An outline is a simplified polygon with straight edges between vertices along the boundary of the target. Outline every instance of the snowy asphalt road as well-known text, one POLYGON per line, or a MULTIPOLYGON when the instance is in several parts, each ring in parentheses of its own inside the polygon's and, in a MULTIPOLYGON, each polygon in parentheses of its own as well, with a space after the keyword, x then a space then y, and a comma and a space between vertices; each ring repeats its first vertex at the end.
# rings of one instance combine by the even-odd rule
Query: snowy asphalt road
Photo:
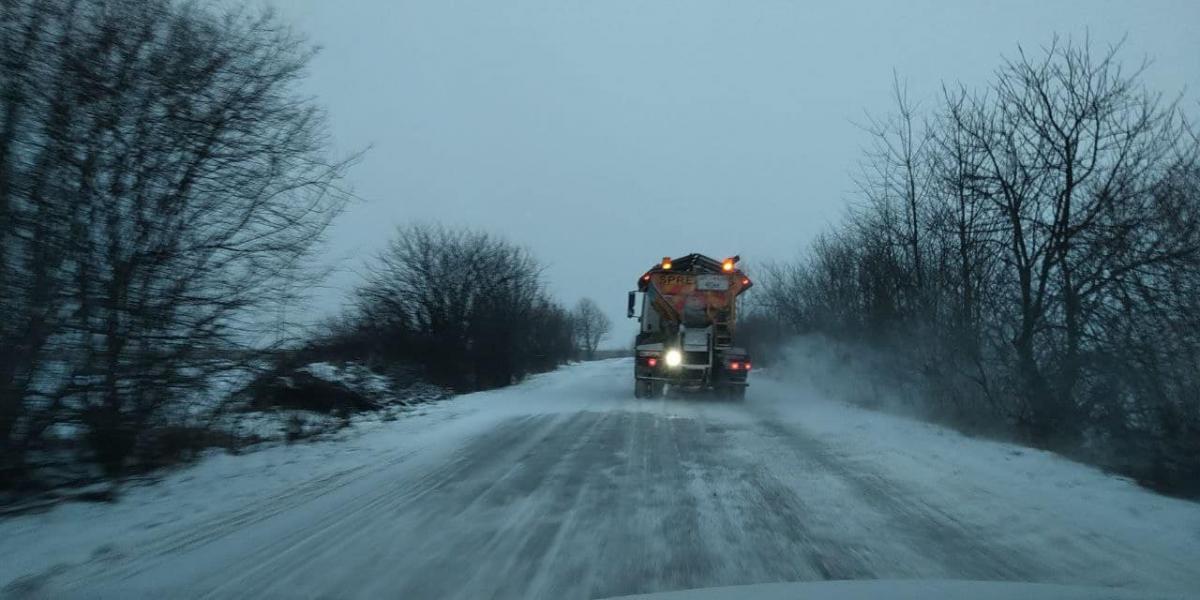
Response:
MULTIPOLYGON (((313 469, 313 478, 253 499, 143 531, 124 532, 79 563, 57 565, 9 584, 4 590, 12 596, 199 597, 596 598, 646 592, 762 582, 835 579, 916 578, 1034 581, 1186 589, 1200 581, 1194 559, 1065 517, 1074 507, 1041 506, 1051 513, 1035 522, 1024 508, 987 487, 987 477, 960 479, 947 472, 945 494, 931 487, 929 478, 912 477, 843 443, 845 436, 808 430, 803 421, 778 414, 784 384, 763 382, 741 403, 696 399, 634 400, 629 393, 628 364, 614 361, 581 366, 468 401, 460 412, 415 417, 403 442, 373 446, 335 468, 313 469)), ((951 463, 933 469, 969 468, 951 463)))

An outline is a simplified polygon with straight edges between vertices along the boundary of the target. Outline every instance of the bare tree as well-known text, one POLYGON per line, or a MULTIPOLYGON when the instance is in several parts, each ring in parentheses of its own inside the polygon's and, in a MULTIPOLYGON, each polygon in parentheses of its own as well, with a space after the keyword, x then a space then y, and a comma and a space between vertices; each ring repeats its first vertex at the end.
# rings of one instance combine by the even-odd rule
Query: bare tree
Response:
POLYGON ((540 265, 525 249, 486 233, 426 225, 400 227, 388 248, 368 268, 367 280, 358 293, 358 320, 362 329, 370 328, 406 345, 393 351, 393 357, 424 365, 435 380, 460 389, 473 390, 509 385, 529 373, 555 367, 571 353, 570 329, 566 313, 544 295, 540 265))
POLYGON ((5 308, 13 314, 0 345, 13 353, 0 359, 5 456, 22 456, 54 422, 73 421, 83 424, 92 457, 111 474, 119 474, 155 422, 171 418, 170 406, 201 396, 213 377, 234 367, 263 339, 264 311, 302 276, 307 257, 347 198, 335 185, 349 163, 324 159, 325 131, 321 112, 295 89, 313 50, 268 13, 221 12, 166 0, 12 0, 3 6, 5 56, 0 131, 0 218, 7 224, 0 236, 5 308))
POLYGON ((1108 293, 1124 273, 1159 264, 1176 262, 1194 253, 1189 240, 1159 236, 1161 224, 1145 219, 1159 199, 1149 191, 1176 159, 1187 139, 1179 111, 1136 85, 1137 72, 1128 75, 1115 59, 1119 47, 1094 57, 1089 46, 1060 45, 1056 40, 1038 60, 1022 53, 1000 71, 994 90, 995 107, 976 109, 976 118, 967 128, 987 159, 978 179, 1006 219, 1011 234, 1007 259, 1016 272, 1020 324, 1013 341, 1026 409, 1020 416, 1036 439, 1077 434, 1086 408, 1075 392, 1085 369, 1089 330, 1104 324, 1098 313, 1108 304, 1108 293), (1151 236, 1157 243, 1139 247, 1128 242, 1140 233, 1151 236))
POLYGON ((1200 427, 1197 379, 1196 289, 1200 282, 1200 194, 1197 139, 1177 106, 1140 86, 1140 69, 1126 70, 1118 60, 1119 46, 1096 53, 1090 44, 1055 41, 1034 56, 1023 51, 1003 63, 990 87, 978 92, 946 87, 940 108, 921 121, 899 83, 893 86, 897 115, 869 122, 874 143, 867 151, 859 188, 865 201, 849 212, 843 225, 818 240, 803 263, 769 268, 762 279, 764 306, 796 331, 821 331, 839 338, 881 346, 902 371, 925 382, 930 403, 962 422, 1011 425, 1018 434, 1037 445, 1078 450, 1085 440, 1105 440, 1111 452, 1103 458, 1138 476, 1176 486, 1199 478, 1195 433, 1200 427))
POLYGON ((572 313, 576 338, 585 356, 589 361, 594 359, 600 342, 604 339, 611 330, 611 321, 603 312, 595 302, 589 298, 583 298, 577 304, 572 313))
POLYGON ((883 218, 872 226, 887 234, 888 252, 898 251, 904 255, 891 262, 905 267, 904 272, 891 275, 898 279, 896 285, 905 290, 908 303, 917 302, 923 286, 922 210, 929 190, 930 166, 929 147, 931 134, 918 119, 918 107, 909 97, 906 84, 894 73, 892 88, 895 113, 885 119, 870 117, 864 129, 870 134, 872 142, 866 154, 858 180, 859 190, 869 204, 869 212, 883 218))

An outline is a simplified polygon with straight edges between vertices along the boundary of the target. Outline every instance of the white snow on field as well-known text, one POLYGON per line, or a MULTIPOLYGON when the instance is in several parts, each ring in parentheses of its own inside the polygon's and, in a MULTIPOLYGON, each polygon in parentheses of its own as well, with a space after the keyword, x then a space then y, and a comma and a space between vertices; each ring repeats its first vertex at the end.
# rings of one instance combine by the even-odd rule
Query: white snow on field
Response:
POLYGON ((342 365, 336 365, 326 362, 315 362, 299 368, 298 371, 307 373, 326 381, 340 384, 354 390, 370 395, 381 395, 394 394, 396 390, 396 385, 390 377, 372 371, 364 365, 351 363, 342 365))
MULTIPOLYGON (((976 537, 971 544, 1027 552, 1023 559, 1068 575, 1048 582, 1189 590, 1200 578, 1200 504, 1156 495, 1128 481, 1054 455, 1009 444, 969 438, 938 426, 842 404, 806 384, 802 364, 756 374, 745 404, 682 400, 640 401, 632 399, 629 359, 580 364, 533 378, 513 388, 471 395, 414 410, 391 422, 364 422, 322 441, 274 447, 242 456, 212 454, 196 465, 170 474, 157 483, 129 486, 116 504, 70 504, 0 521, 0 591, 39 590, 39 578, 64 577, 82 564, 156 564, 148 553, 164 540, 182 538, 219 520, 228 533, 176 562, 201 571, 219 564, 251 536, 289 536, 306 523, 320 523, 342 498, 370 497, 369 487, 409 481, 416 486, 433 467, 455 460, 456 450, 513 417, 529 415, 639 415, 655 419, 642 429, 703 436, 708 427, 725 428, 729 447, 674 448, 675 457, 646 455, 624 458, 644 467, 668 460, 701 460, 706 452, 725 452, 707 464, 689 464, 703 522, 747 516, 711 512, 706 498, 728 490, 733 500, 745 492, 742 478, 720 479, 741 465, 758 464, 813 505, 811 514, 797 515, 814 544, 862 549, 873 544, 879 553, 938 541, 934 538, 886 540, 871 539, 905 527, 904 519, 918 517, 976 537), (865 502, 861 493, 893 490, 896 495, 865 502), (716 487, 705 488, 705 477, 712 477, 716 487), (323 492, 344 487, 346 494, 323 492)), ((455 496, 461 518, 446 524, 446 534, 472 539, 470 516, 532 516, 553 507, 516 500, 498 507, 455 496)), ((536 453, 578 448, 587 437, 544 443, 525 438, 513 452, 537 463, 536 453)), ((360 520, 381 519, 381 529, 424 526, 382 506, 379 513, 355 513, 360 520)), ((617 523, 632 515, 568 514, 554 516, 568 523, 617 523)), ((519 465, 475 475, 485 480, 521 477, 519 465)), ((582 473, 582 487, 603 491, 606 472, 582 473)), ((895 559, 921 573, 934 559, 927 555, 895 559)), ((648 438, 627 449, 645 453, 663 451, 648 438)), ((636 509, 645 519, 669 505, 636 509)), ((602 461, 608 452, 576 455, 602 461)), ((738 507, 733 501, 714 505, 720 511, 738 507)), ((703 438, 681 437, 678 441, 703 444, 703 438)), ((505 560, 512 559, 511 549, 497 548, 505 560)), ((564 559, 581 548, 562 547, 564 559)), ((370 526, 349 534, 369 537, 370 526)))
POLYGON ((321 379, 328 381, 338 381, 340 380, 338 367, 330 363, 324 362, 320 362, 307 365, 297 370, 309 373, 321 379))

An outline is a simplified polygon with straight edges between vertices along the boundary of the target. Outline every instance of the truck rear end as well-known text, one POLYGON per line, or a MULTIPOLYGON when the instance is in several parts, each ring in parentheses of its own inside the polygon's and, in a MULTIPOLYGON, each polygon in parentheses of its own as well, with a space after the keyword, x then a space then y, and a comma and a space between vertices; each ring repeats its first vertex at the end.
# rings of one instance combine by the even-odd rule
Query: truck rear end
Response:
POLYGON ((667 389, 689 391, 713 390, 731 398, 743 398, 752 362, 745 350, 734 345, 738 297, 753 285, 750 280, 737 266, 738 256, 719 261, 700 254, 690 254, 677 260, 667 257, 644 273, 638 280, 638 289, 629 293, 628 315, 639 320, 635 357, 635 396, 641 398, 657 397, 667 389), (641 297, 641 311, 636 313, 639 293, 641 297))

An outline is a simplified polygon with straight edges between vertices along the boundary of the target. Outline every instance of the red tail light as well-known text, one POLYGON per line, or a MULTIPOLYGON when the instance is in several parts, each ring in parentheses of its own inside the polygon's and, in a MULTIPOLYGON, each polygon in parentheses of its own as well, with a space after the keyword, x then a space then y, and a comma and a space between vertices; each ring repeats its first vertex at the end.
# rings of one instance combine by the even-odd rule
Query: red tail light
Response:
POLYGON ((658 359, 655 357, 651 357, 647 358, 647 365, 651 367, 655 367, 657 365, 658 359))

